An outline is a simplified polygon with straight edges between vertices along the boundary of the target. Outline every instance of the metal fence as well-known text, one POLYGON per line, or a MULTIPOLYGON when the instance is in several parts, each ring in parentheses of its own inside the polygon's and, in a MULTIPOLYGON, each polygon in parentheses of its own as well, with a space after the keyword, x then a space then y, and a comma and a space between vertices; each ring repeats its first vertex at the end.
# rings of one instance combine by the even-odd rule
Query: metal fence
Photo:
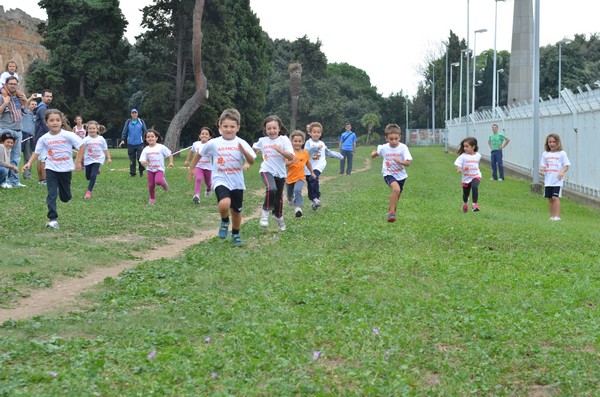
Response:
POLYGON ((478 139, 479 151, 488 161, 490 157, 490 149, 487 143, 491 132, 491 126, 495 123, 499 125, 499 130, 505 134, 512 142, 502 151, 505 167, 533 178, 534 166, 534 144, 538 147, 541 156, 546 136, 551 133, 557 133, 561 138, 562 145, 572 163, 565 177, 565 188, 595 199, 600 198, 600 176, 598 172, 600 147, 600 89, 593 89, 587 84, 584 90, 578 87, 576 93, 568 89, 563 89, 559 98, 540 100, 539 131, 539 142, 533 142, 533 103, 526 103, 515 106, 498 108, 495 112, 491 110, 482 111, 460 118, 449 120, 447 124, 447 137, 449 145, 455 148, 465 136, 472 136, 478 139))

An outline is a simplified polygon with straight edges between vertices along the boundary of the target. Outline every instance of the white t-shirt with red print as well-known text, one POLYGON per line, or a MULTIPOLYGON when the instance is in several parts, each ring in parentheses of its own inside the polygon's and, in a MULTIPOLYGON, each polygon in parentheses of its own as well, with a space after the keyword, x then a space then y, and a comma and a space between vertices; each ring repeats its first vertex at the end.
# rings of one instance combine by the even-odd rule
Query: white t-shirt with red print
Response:
POLYGON ((146 146, 142 151, 140 158, 140 162, 147 162, 146 169, 150 172, 165 171, 164 158, 171 156, 171 150, 162 144, 156 143, 154 147, 146 146))
MULTIPOLYGON (((202 156, 199 160, 196 165, 196 168, 198 168, 206 170, 211 170, 213 166, 212 163, 212 158, 209 156, 202 156)), ((191 151, 200 154, 201 150, 206 145, 200 141, 197 141, 193 143, 191 151)))
POLYGON ((262 152, 263 161, 259 173, 267 172, 276 177, 281 178, 286 178, 287 174, 285 159, 278 151, 274 149, 274 145, 278 145, 281 150, 293 154, 294 152, 290 139, 286 136, 279 136, 274 139, 268 137, 261 137, 252 147, 259 150, 262 152))
POLYGON ((81 147, 84 141, 71 131, 61 130, 59 133, 54 135, 49 132, 40 137, 36 145, 35 152, 40 158, 45 158, 45 169, 51 170, 57 172, 67 172, 72 171, 76 168, 73 159, 73 147, 77 150, 81 147))
POLYGON ((397 147, 391 147, 388 143, 377 146, 377 154, 383 157, 382 172, 382 176, 390 176, 399 181, 407 178, 406 168, 402 165, 397 163, 395 159, 403 161, 407 160, 412 161, 412 157, 408 148, 405 144, 399 143, 397 147))
POLYGON ((245 190, 245 185, 243 173, 243 167, 245 160, 244 154, 240 151, 239 146, 241 144, 244 150, 256 159, 256 154, 246 141, 236 136, 233 140, 227 140, 222 137, 215 138, 210 140, 205 144, 200 153, 201 157, 210 156, 214 159, 212 171, 212 185, 213 189, 219 186, 224 186, 230 190, 245 190))
POLYGON ((94 163, 98 163, 103 164, 105 160, 105 151, 108 150, 107 144, 104 138, 98 135, 94 138, 88 136, 83 139, 83 145, 85 145, 84 160, 84 165, 86 166, 94 163))
POLYGON ((461 153, 454 163, 454 165, 461 168, 462 172, 462 183, 466 184, 470 183, 473 179, 481 179, 482 175, 480 170, 479 165, 481 158, 481 154, 477 152, 473 154, 461 153))

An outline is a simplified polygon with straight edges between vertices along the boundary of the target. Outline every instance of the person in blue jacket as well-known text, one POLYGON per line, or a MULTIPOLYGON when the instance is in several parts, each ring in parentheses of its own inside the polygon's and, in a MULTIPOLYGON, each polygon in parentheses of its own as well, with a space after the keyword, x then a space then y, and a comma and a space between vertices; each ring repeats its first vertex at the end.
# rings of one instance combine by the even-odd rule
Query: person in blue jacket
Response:
POLYGON ((119 145, 121 148, 127 141, 128 154, 130 161, 130 175, 135 178, 136 174, 136 160, 139 171, 139 176, 142 177, 145 167, 140 162, 140 156, 144 147, 144 135, 147 130, 146 124, 142 119, 138 117, 138 112, 135 108, 131 110, 131 118, 125 121, 121 136, 121 141, 119 145))

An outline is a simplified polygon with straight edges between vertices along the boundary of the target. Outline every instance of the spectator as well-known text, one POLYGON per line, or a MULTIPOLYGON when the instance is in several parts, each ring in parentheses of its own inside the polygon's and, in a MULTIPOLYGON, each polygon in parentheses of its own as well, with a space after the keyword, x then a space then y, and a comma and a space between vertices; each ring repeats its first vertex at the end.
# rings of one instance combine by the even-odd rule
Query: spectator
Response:
POLYGON ((344 175, 344 171, 346 175, 350 175, 352 170, 353 156, 356 150, 356 146, 357 138, 355 133, 351 129, 351 125, 348 121, 345 125, 345 131, 341 134, 339 145, 339 149, 343 157, 340 162, 340 175, 344 175), (347 167, 345 166, 347 161, 347 167))
POLYGON ((138 112, 135 108, 131 110, 131 118, 126 121, 122 131, 121 140, 119 147, 122 147, 127 141, 128 154, 130 161, 130 175, 135 178, 136 174, 136 160, 139 168, 139 176, 142 177, 145 168, 140 161, 140 156, 144 147, 144 135, 147 130, 146 124, 142 119, 138 117, 138 112))

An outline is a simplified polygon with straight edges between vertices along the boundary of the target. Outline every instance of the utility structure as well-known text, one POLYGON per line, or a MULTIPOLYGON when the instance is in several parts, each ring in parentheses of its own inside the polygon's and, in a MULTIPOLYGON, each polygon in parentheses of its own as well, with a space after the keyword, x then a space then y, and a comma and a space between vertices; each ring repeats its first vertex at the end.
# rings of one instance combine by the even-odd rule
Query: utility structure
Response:
POLYGON ((511 52, 509 80, 508 87, 507 106, 516 105, 520 102, 527 102, 532 100, 533 94, 533 31, 534 24, 533 11, 533 2, 530 0, 514 0, 513 26, 511 52))

